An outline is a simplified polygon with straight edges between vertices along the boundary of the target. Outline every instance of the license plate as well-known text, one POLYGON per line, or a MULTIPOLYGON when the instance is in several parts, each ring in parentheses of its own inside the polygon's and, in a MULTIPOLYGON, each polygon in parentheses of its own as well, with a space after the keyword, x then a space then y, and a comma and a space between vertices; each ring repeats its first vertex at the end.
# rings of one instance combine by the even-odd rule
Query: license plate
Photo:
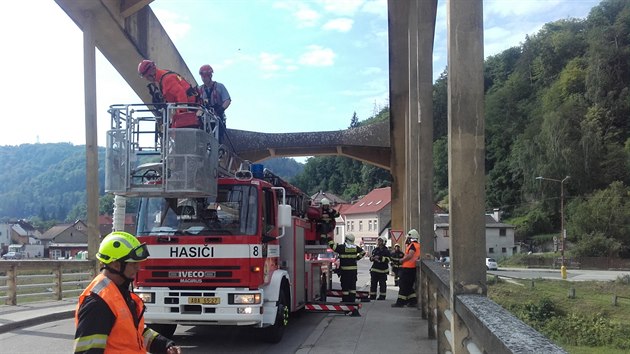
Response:
POLYGON ((215 305, 220 303, 220 298, 218 297, 189 297, 188 299, 188 303, 191 304, 208 304, 215 305))

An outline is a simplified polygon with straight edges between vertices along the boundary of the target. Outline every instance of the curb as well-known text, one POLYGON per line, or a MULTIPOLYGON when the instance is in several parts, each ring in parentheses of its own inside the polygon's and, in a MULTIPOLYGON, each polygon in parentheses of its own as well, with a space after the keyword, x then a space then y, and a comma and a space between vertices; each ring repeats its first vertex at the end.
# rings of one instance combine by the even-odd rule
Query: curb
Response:
POLYGON ((68 310, 59 312, 40 316, 33 318, 11 322, 0 325, 0 334, 12 331, 16 329, 42 324, 48 322, 56 321, 70 318, 74 317, 75 310, 68 310))

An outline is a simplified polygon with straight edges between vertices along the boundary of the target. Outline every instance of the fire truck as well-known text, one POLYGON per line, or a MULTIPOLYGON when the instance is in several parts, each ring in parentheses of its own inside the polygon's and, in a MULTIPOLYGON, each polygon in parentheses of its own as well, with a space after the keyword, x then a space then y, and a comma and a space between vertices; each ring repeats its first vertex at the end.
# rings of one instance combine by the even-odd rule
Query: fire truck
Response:
POLYGON ((105 168, 106 172, 105 191, 115 195, 113 230, 122 230, 127 197, 139 199, 136 236, 149 247, 149 259, 142 264, 133 288, 146 304, 145 322, 160 333, 172 337, 177 325, 203 325, 248 326, 259 329, 263 339, 269 342, 280 342, 290 314, 301 309, 350 312, 357 311, 357 306, 338 304, 331 308, 325 306, 326 296, 331 284, 331 274, 316 255, 326 252, 327 245, 319 245, 315 218, 307 195, 262 166, 244 161, 218 142, 218 124, 223 124, 213 112, 197 106, 128 104, 110 106, 111 126, 107 133, 105 168))

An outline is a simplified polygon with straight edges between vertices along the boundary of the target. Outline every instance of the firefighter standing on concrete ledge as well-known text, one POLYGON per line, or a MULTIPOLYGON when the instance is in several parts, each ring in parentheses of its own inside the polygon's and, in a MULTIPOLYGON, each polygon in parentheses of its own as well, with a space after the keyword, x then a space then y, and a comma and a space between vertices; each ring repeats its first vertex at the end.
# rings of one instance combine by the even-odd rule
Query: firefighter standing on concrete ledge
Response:
POLYGON ((334 252, 338 253, 340 261, 338 273, 340 277, 342 292, 342 302, 355 302, 356 298, 357 266, 357 261, 361 259, 365 255, 365 251, 361 247, 354 244, 355 238, 353 234, 347 234, 345 238, 345 244, 335 244, 333 240, 329 238, 329 246, 334 252))
POLYGON ((415 291, 416 269, 416 262, 421 253, 421 250, 419 242, 419 234, 416 229, 411 229, 407 235, 405 256, 401 259, 400 280, 400 286, 397 301, 391 307, 405 307, 403 306, 413 307, 417 306, 417 299, 415 291))
POLYGON ((370 285, 370 300, 377 300, 377 285, 379 292, 378 300, 385 300, 387 285, 386 286, 387 274, 389 271, 389 265, 390 255, 389 250, 385 246, 385 242, 383 238, 379 237, 377 240, 377 247, 372 252, 370 259, 373 263, 370 269, 371 282, 370 285))
POLYGON ((330 200, 324 197, 321 201, 322 208, 321 213, 321 217, 317 224, 317 231, 320 235, 320 244, 324 245, 327 244, 328 237, 330 233, 334 230, 335 226, 335 218, 340 216, 339 212, 334 209, 330 206, 330 200))

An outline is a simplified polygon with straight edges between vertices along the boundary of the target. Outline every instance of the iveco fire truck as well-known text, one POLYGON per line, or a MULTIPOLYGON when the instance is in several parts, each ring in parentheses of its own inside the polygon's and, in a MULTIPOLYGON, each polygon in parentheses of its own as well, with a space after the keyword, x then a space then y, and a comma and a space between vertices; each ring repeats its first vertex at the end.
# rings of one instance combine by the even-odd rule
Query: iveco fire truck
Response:
POLYGON ((105 191, 115 194, 114 230, 122 229, 125 210, 125 198, 139 197, 136 237, 148 246, 150 257, 142 266, 133 287, 146 303, 145 323, 170 337, 178 325, 230 325, 260 328, 264 339, 270 342, 280 342, 290 314, 312 303, 324 301, 331 274, 322 270, 322 261, 317 260, 317 253, 325 253, 327 247, 316 244, 316 223, 309 215, 309 199, 304 193, 261 166, 242 161, 227 148, 218 144, 219 118, 201 107, 176 105, 156 106, 139 104, 110 106, 111 128, 107 133, 105 191))

